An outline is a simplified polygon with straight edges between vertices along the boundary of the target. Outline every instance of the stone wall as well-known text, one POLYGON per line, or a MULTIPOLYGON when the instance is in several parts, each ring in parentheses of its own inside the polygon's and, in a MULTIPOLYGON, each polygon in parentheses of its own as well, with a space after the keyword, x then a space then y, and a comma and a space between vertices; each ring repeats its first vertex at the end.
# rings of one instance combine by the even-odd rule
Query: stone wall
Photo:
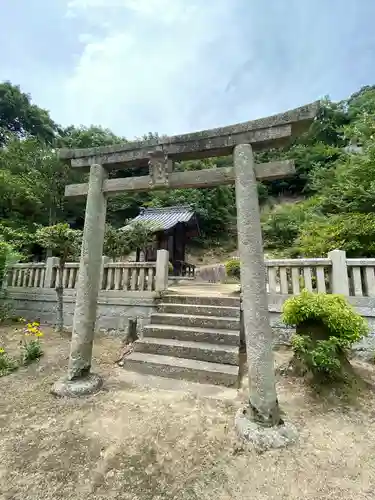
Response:
MULTIPOLYGON (((156 294, 152 292, 134 292, 128 293, 108 290, 99 292, 97 323, 96 327, 98 331, 108 331, 115 335, 126 336, 130 319, 138 319, 137 327, 140 332, 144 324, 148 324, 151 314, 156 308, 155 298, 156 294)), ((44 324, 54 324, 56 319, 56 292, 48 288, 23 288, 9 287, 7 291, 8 296, 11 300, 15 315, 30 320, 38 319, 44 324)), ((76 291, 67 289, 64 293, 64 325, 68 328, 72 326, 76 295, 76 291)))
MULTIPOLYGON (((129 292, 109 290, 99 292, 97 330, 104 330, 114 335, 126 336, 129 320, 137 318, 139 334, 144 325, 148 324, 151 314, 156 311, 156 299, 158 295, 154 292, 129 292)), ((15 315, 31 320, 40 319, 41 323, 54 324, 56 317, 56 294, 54 290, 45 288, 26 288, 8 287, 8 295, 12 300, 15 315)), ((369 297, 349 297, 349 301, 354 305, 357 310, 367 321, 370 327, 371 334, 354 347, 355 354, 365 358, 373 358, 375 351, 375 298, 369 297)), ((269 309, 271 322, 275 336, 275 346, 288 345, 294 330, 282 323, 281 318, 282 304, 290 295, 269 294, 269 309)), ((75 302, 75 290, 65 289, 64 294, 64 323, 69 329, 72 325, 75 302)))

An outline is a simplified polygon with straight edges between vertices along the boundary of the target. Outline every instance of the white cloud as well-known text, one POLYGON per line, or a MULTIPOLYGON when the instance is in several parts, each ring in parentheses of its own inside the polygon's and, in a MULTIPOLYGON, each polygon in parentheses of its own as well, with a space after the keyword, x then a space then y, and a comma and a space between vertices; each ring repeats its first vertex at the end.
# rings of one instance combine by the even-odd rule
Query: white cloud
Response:
POLYGON ((355 90, 369 72, 372 51, 363 52, 362 45, 368 43, 367 33, 360 28, 364 20, 355 0, 348 0, 347 11, 337 8, 342 4, 337 0, 332 0, 327 8, 326 0, 317 0, 308 4, 298 0, 179 0, 68 0, 67 13, 78 18, 83 26, 80 38, 80 49, 75 66, 65 80, 59 106, 59 121, 66 123, 100 124, 130 138, 151 131, 172 134, 234 123, 272 114, 309 102, 323 95, 337 92, 342 99, 351 88, 355 90), (348 68, 357 64, 356 72, 348 68), (354 89, 350 81, 356 81, 354 89))
POLYGON ((161 133, 174 133, 186 131, 206 121, 199 114, 209 112, 212 104, 206 105, 220 89, 225 89, 226 77, 217 78, 221 71, 217 66, 218 59, 215 48, 220 43, 219 60, 223 60, 231 66, 235 62, 233 41, 237 36, 229 30, 232 36, 228 38, 225 50, 220 40, 227 38, 225 27, 231 14, 231 2, 227 0, 211 0, 204 4, 192 1, 188 9, 184 0, 113 0, 105 3, 99 0, 71 0, 68 8, 80 15, 88 10, 91 22, 99 26, 110 17, 103 14, 108 11, 113 17, 110 28, 103 31, 101 36, 95 35, 93 42, 87 35, 81 36, 81 41, 87 40, 74 72, 66 83, 65 95, 66 113, 76 121, 78 112, 82 123, 100 123, 130 137, 150 131, 157 131, 161 133))

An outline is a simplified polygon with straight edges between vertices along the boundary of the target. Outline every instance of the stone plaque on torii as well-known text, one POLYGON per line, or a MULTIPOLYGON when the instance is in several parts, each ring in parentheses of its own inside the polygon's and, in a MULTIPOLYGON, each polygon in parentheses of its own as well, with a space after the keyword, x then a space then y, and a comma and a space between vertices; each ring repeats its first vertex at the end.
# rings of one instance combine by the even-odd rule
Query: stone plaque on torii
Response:
POLYGON ((272 332, 269 320, 257 185, 257 180, 281 179, 295 173, 293 160, 279 161, 262 164, 254 164, 253 151, 261 151, 284 146, 293 138, 306 131, 317 114, 319 102, 311 104, 277 115, 235 125, 165 138, 125 143, 120 145, 81 149, 63 149, 59 151, 60 158, 71 163, 72 168, 90 170, 89 183, 66 185, 65 195, 69 197, 87 196, 87 201, 69 363, 67 378, 55 384, 54 394, 81 394, 97 389, 101 383, 99 376, 90 373, 106 215, 106 201, 108 196, 126 192, 135 192, 183 188, 207 188, 225 184, 235 184, 237 212, 238 244, 241 263, 241 281, 243 316, 249 368, 250 396, 247 418, 240 416, 238 425, 245 434, 249 431, 247 422, 251 421, 264 426, 279 426, 280 420, 275 384, 272 347, 273 343, 272 332), (178 161, 229 155, 233 154, 233 168, 213 168, 194 171, 173 171, 173 163, 178 161), (149 166, 149 175, 135 177, 107 179, 108 170, 149 166))

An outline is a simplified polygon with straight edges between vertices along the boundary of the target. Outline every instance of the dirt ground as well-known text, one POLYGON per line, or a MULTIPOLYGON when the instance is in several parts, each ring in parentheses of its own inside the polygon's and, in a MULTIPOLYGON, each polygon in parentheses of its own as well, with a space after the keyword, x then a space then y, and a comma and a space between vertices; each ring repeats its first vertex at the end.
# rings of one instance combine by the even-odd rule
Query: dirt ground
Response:
MULTIPOLYGON (((280 403, 289 420, 299 426, 300 442, 291 448, 260 454, 238 449, 233 428, 234 413, 246 396, 246 392, 198 385, 130 374, 114 364, 120 348, 120 340, 100 337, 95 344, 95 370, 105 377, 105 388, 99 393, 81 400, 55 399, 49 392, 51 384, 64 373, 67 364, 69 336, 61 337, 48 330, 44 339, 45 355, 39 362, 0 379, 1 396, 0 417, 0 498, 5 500, 32 499, 108 499, 135 500, 164 499, 193 500, 328 499, 374 499, 375 473, 375 397, 371 388, 353 407, 337 406, 317 400, 299 381, 282 378, 277 382, 280 403)), ((0 330, 0 345, 12 350, 17 348, 18 336, 9 329, 0 330)), ((363 365, 358 367, 367 379, 373 380, 375 376, 372 367, 363 365)))

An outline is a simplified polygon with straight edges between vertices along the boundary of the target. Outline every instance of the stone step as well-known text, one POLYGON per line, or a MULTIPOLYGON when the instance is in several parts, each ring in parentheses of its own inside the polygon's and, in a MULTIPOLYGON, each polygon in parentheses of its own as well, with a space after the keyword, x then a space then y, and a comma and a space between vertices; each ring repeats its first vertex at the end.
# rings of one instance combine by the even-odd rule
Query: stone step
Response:
POLYGON ((240 302, 239 297, 235 296, 234 297, 226 296, 215 296, 193 295, 189 295, 169 294, 163 296, 162 301, 164 303, 184 304, 199 305, 206 305, 228 307, 240 307, 240 302))
POLYGON ((210 384, 232 387, 237 384, 238 376, 238 367, 230 365, 220 364, 175 357, 166 356, 137 352, 133 352, 125 358, 123 367, 127 370, 150 375, 172 378, 210 384))
POLYGON ((163 303, 158 306, 158 313, 178 314, 187 315, 206 316, 210 316, 234 318, 238 318, 240 315, 240 311, 239 307, 233 307, 202 304, 191 304, 163 303))
POLYGON ((135 352, 139 352, 162 355, 210 362, 238 366, 238 346, 223 346, 208 343, 189 341, 183 341, 172 339, 164 339, 148 337, 137 341, 134 345, 135 352))
POLYGON ((153 313, 151 316, 151 324, 161 324, 203 328, 216 329, 239 330, 240 326, 240 318, 234 318, 211 316, 213 317, 204 316, 162 313, 153 313))
POLYGON ((168 339, 175 339, 181 341, 188 341, 203 342, 213 344, 219 344, 235 346, 239 346, 239 331, 223 330, 181 326, 173 325, 160 325, 152 324, 150 325, 145 325, 143 333, 144 337, 148 337, 168 339))

